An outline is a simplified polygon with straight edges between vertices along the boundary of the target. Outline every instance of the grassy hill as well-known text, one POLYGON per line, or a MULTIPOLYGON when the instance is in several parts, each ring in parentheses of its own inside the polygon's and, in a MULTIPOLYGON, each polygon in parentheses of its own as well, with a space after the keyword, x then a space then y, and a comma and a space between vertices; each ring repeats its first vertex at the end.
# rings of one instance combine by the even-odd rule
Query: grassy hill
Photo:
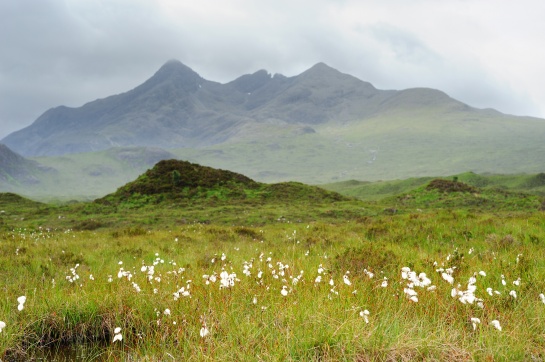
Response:
POLYGON ((200 202, 205 200, 231 203, 243 200, 259 202, 290 202, 311 201, 321 203, 335 201, 344 201, 348 199, 339 194, 316 187, 294 182, 290 182, 275 184, 265 184, 256 182, 245 176, 234 172, 216 169, 184 161, 174 160, 164 160, 159 162, 151 169, 139 176, 136 180, 121 187, 114 193, 108 195, 96 201, 109 204, 124 203, 146 204, 151 203, 186 201, 200 202))
MULTIPOLYGON (((535 174, 516 174, 512 175, 490 174, 478 174, 471 172, 466 172, 449 176, 445 179, 456 180, 478 188, 484 190, 511 191, 515 193, 520 192, 535 195, 541 197, 545 196, 545 174, 541 173, 535 174)), ((344 195, 364 200, 378 200, 409 192, 413 189, 427 185, 434 177, 422 177, 402 180, 367 182, 352 180, 322 185, 323 188, 340 193, 344 195)))
POLYGON ((521 210, 526 211, 543 210, 543 205, 540 197, 522 192, 507 191, 499 188, 480 188, 458 181, 439 179, 434 179, 424 186, 419 187, 407 193, 384 199, 383 203, 391 203, 401 209, 425 209, 436 208, 481 211, 510 211, 521 210))

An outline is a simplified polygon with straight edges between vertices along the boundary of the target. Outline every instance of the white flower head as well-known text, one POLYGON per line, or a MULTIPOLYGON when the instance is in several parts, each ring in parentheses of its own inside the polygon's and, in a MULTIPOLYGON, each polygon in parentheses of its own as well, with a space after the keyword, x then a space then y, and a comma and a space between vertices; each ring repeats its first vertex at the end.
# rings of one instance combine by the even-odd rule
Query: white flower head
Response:
POLYGON ((116 327, 114 330, 114 337, 112 343, 115 343, 117 341, 122 341, 121 329, 120 327, 116 327))
POLYGON ((6 323, 2 321, 0 321, 0 332, 2 332, 2 330, 6 327, 6 323))
POLYGON ((444 272, 441 274, 443 279, 448 282, 448 283, 453 284, 454 280, 454 278, 449 274, 445 272, 444 272))
POLYGON ((19 303, 18 306, 18 310, 21 311, 23 310, 25 302, 26 302, 26 296, 21 296, 17 298, 17 302, 19 303))
POLYGON ((472 317, 471 319, 472 325, 474 330, 476 330, 477 326, 477 324, 480 324, 481 322, 479 318, 472 317))
POLYGON ((202 339, 203 338, 209 335, 210 332, 209 331, 205 324, 201 329, 200 331, 200 335, 202 339))
POLYGON ((359 315, 363 318, 366 323, 369 323, 369 321, 368 317, 370 313, 369 312, 366 308, 365 310, 361 311, 360 311, 359 315))
POLYGON ((502 330, 502 328, 499 321, 497 320, 492 320, 490 323, 492 326, 500 331, 502 330))

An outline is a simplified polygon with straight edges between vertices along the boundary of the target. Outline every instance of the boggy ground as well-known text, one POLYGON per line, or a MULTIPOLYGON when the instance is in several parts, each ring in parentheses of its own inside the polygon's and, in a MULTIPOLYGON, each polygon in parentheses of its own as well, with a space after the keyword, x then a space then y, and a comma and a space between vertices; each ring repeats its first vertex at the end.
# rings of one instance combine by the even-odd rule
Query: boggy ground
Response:
POLYGON ((69 345, 93 346, 85 360, 234 360, 355 360, 359 361, 408 360, 543 360, 545 340, 545 246, 544 214, 536 209, 498 212, 461 209, 402 210, 394 215, 384 215, 380 206, 335 208, 332 204, 311 209, 307 204, 262 209, 268 217, 259 218, 259 207, 251 204, 244 215, 245 206, 186 206, 200 217, 181 216, 180 208, 152 206, 101 213, 98 205, 51 208, 33 205, 5 210, 0 237, 0 272, 1 278, 0 319, 5 325, 0 333, 1 361, 37 359, 39 349, 69 345), (198 219, 206 213, 211 215, 208 223, 198 219))

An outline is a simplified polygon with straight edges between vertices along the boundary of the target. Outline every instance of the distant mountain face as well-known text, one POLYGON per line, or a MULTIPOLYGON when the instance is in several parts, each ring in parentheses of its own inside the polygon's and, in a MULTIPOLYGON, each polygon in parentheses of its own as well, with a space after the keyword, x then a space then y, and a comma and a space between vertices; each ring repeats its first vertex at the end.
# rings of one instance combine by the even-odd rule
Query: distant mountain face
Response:
POLYGON ((178 61, 169 61, 144 83, 128 92, 93 101, 78 108, 58 107, 47 111, 30 126, 4 138, 5 148, 0 148, 0 191, 13 191, 37 197, 92 198, 110 193, 161 160, 174 158, 243 174, 259 182, 296 181, 315 184, 353 179, 367 181, 450 175, 470 171, 481 173, 543 173, 545 119, 511 116, 492 110, 475 109, 452 98, 440 91, 426 88, 416 88, 399 91, 377 89, 368 83, 319 63, 297 76, 287 77, 262 70, 242 76, 226 84, 209 81, 178 61), (45 166, 54 171, 43 172, 45 166))
POLYGON ((40 165, 37 161, 29 160, 14 152, 5 145, 0 143, 0 188, 3 190, 9 190, 19 186, 30 186, 39 184, 40 182, 39 178, 46 173, 51 173, 55 171, 50 168, 40 165))
POLYGON ((46 111, 30 126, 5 137, 2 142, 15 151, 25 156, 49 156, 102 150, 113 147, 136 146, 171 148, 197 148, 245 139, 263 139, 268 137, 273 126, 278 132, 295 132, 302 129, 313 133, 313 127, 331 122, 341 122, 365 119, 391 110, 425 106, 426 102, 445 103, 453 107, 468 107, 439 91, 429 89, 398 92, 377 90, 371 84, 340 72, 321 63, 294 77, 271 75, 264 70, 242 76, 226 84, 222 84, 206 80, 181 62, 173 60, 166 63, 147 81, 130 91, 90 102, 78 108, 61 106, 46 111))

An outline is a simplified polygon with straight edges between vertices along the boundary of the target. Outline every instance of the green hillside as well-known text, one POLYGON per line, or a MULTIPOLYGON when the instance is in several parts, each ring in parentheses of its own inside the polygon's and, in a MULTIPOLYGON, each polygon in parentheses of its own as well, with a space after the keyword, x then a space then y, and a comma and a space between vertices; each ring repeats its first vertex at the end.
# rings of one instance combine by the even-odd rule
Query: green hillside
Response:
MULTIPOLYGON (((535 195, 541 197, 545 196, 545 174, 541 173, 535 174, 522 174, 512 175, 490 174, 478 174, 471 172, 467 172, 449 176, 445 179, 456 180, 478 188, 482 190, 510 191, 516 193, 525 193, 535 195)), ((379 200, 409 192, 416 188, 424 186, 434 178, 430 177, 421 177, 402 180, 383 181, 373 182, 365 182, 353 180, 321 185, 323 188, 340 193, 344 195, 364 200, 379 200)))
POLYGON ((313 126, 314 133, 275 135, 259 141, 253 140, 249 142, 239 141, 197 149, 177 149, 172 151, 178 157, 212 167, 218 167, 242 173, 260 182, 273 182, 293 180, 310 184, 319 184, 350 180, 375 181, 427 177, 446 176, 466 172, 502 174, 536 173, 543 172, 543 158, 545 147, 541 136, 545 127, 545 120, 501 115, 493 111, 483 111, 468 109, 453 109, 450 105, 439 104, 410 111, 392 111, 378 114, 365 120, 324 124, 313 126))
POLYGON ((384 199, 382 202, 392 204, 394 208, 407 209, 437 209, 435 208, 479 211, 483 211, 487 210, 496 212, 501 211, 533 211, 543 209, 543 204, 540 197, 526 193, 521 192, 509 191, 497 188, 480 188, 458 181, 439 179, 435 179, 423 186, 421 186, 407 193, 384 199))

